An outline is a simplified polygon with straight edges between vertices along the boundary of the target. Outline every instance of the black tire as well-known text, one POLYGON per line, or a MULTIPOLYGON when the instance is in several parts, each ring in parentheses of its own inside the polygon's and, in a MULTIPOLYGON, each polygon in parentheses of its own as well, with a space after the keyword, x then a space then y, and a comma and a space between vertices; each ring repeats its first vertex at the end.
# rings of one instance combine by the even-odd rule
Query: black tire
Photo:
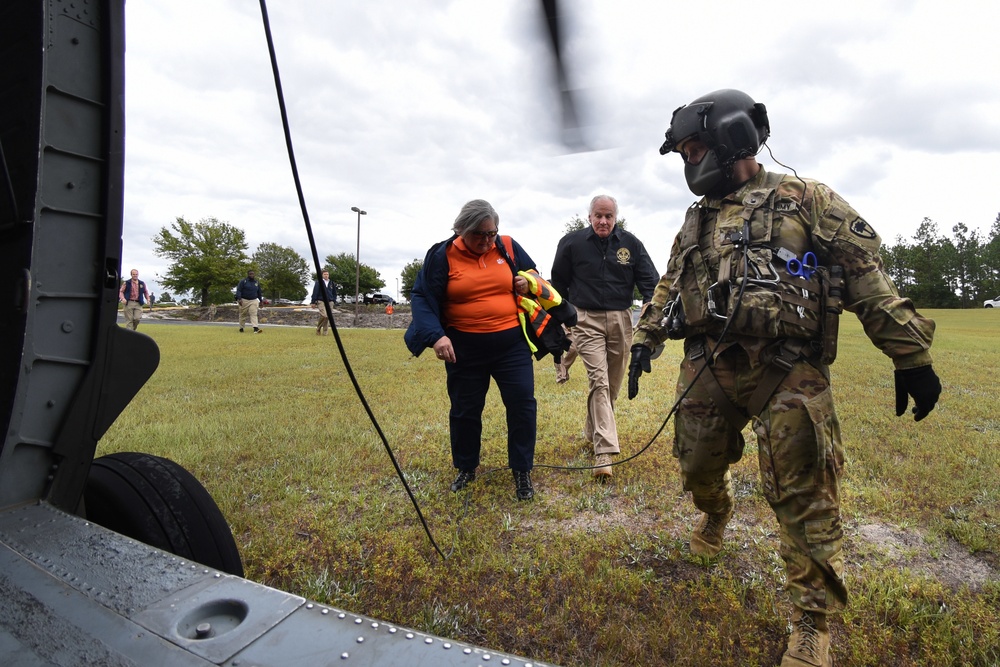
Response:
POLYGON ((87 519, 99 525, 160 549, 230 574, 242 577, 244 573, 242 562, 230 528, 216 503, 196 478, 178 464, 168 459, 147 454, 126 452, 107 455, 94 459, 87 482, 84 505, 87 519))

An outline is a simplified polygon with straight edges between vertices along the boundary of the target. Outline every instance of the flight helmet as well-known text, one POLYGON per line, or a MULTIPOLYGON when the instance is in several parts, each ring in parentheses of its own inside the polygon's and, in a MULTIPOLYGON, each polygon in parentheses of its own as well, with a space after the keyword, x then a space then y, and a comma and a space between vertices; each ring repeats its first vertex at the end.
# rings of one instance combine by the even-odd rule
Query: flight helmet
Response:
POLYGON ((659 150, 662 155, 675 150, 681 142, 691 137, 699 139, 709 148, 709 152, 697 165, 685 164, 685 178, 694 195, 723 195, 732 190, 733 165, 736 161, 755 155, 770 133, 765 104, 755 102, 745 93, 732 89, 722 89, 703 96, 673 112, 670 128, 666 133, 666 140, 659 150))

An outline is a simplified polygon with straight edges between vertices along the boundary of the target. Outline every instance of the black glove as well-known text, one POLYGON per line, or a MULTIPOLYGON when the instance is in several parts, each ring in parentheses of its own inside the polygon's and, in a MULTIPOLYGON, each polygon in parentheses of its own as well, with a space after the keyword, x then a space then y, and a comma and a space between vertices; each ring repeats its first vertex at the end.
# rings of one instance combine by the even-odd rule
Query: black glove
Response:
POLYGON ((643 372, 651 373, 651 365, 650 360, 653 352, 646 345, 638 344, 631 346, 631 360, 629 365, 628 386, 628 397, 630 401, 637 396, 639 389, 639 379, 643 372))
POLYGON ((908 404, 908 397, 912 396, 914 400, 912 411, 915 421, 920 421, 933 409, 940 395, 942 387, 939 379, 930 365, 895 371, 895 382, 896 416, 901 416, 905 411, 908 404))

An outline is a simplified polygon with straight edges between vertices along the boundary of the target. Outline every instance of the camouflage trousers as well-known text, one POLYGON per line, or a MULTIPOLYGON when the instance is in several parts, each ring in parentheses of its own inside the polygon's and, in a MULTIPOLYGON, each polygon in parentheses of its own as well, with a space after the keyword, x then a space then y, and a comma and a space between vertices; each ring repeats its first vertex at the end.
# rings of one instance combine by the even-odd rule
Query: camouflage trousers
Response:
MULTIPOLYGON (((842 532, 840 506, 840 478, 845 458, 829 380, 819 369, 800 359, 751 422, 757 439, 761 487, 780 525, 780 552, 786 567, 786 586, 795 606, 823 612, 839 610, 846 604, 847 592, 843 579, 842 532)), ((678 396, 687 391, 676 415, 674 453, 679 461, 684 489, 691 492, 697 509, 710 513, 726 513, 734 507, 729 467, 742 457, 743 439, 737 428, 726 419, 711 397, 711 372, 734 405, 744 410, 767 367, 767 351, 761 354, 762 363, 752 364, 745 350, 737 344, 727 348, 691 387, 699 366, 691 357, 693 347, 687 346, 687 353, 681 365, 678 383, 678 396)))

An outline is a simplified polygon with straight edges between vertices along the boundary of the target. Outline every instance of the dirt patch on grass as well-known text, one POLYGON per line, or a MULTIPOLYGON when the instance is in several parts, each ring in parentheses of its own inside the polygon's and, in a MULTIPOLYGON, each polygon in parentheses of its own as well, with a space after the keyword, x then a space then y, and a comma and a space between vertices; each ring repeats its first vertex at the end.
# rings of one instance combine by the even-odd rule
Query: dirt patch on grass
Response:
MULTIPOLYGON (((906 568, 938 581, 952 591, 965 587, 975 592, 980 591, 985 583, 1000 579, 1000 571, 988 558, 971 554, 958 542, 948 538, 942 543, 929 542, 923 530, 902 528, 883 523, 865 523, 846 535, 845 551, 849 560, 861 567, 885 563, 897 568, 906 568)), ((676 508, 662 508, 672 513, 669 518, 655 508, 636 509, 635 499, 626 494, 596 494, 588 502, 595 506, 580 506, 581 498, 555 489, 546 489, 540 500, 562 506, 577 506, 577 511, 567 518, 556 519, 532 518, 522 522, 522 528, 555 534, 571 532, 591 533, 623 528, 632 533, 650 532, 687 543, 691 528, 698 519, 697 510, 677 516, 676 508)), ((752 516, 742 517, 737 513, 727 529, 725 554, 735 555, 751 542, 768 541, 775 551, 778 547, 777 526, 760 523, 752 516)))
POLYGON ((950 539, 939 545, 929 544, 920 529, 904 529, 881 523, 872 523, 859 526, 853 539, 865 543, 857 551, 861 553, 861 561, 872 560, 865 552, 873 550, 877 552, 894 566, 907 568, 922 573, 939 581, 950 589, 955 590, 965 586, 977 592, 986 582, 997 579, 1000 574, 990 563, 969 553, 958 543, 950 539))

